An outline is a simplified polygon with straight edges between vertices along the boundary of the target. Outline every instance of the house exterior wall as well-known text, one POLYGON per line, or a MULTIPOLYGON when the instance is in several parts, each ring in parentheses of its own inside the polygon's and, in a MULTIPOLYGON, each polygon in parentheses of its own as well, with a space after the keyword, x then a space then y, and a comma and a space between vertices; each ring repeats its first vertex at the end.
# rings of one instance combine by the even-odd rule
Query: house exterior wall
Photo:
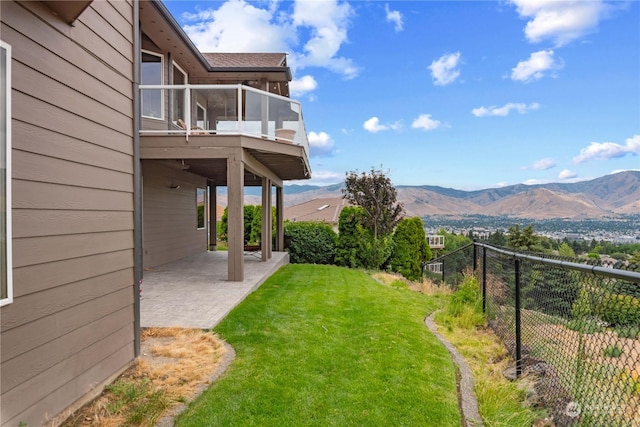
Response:
POLYGON ((73 404, 126 368, 134 359, 134 266, 133 91, 133 5, 131 1, 105 0, 93 2, 80 16, 73 26, 67 24, 39 2, 0 1, 0 39, 12 46, 13 265, 13 302, 0 309, 0 426, 41 425, 73 404))
POLYGON ((142 168, 143 178, 143 231, 144 267, 149 268, 202 252, 206 251, 208 234, 207 228, 197 229, 196 188, 206 189, 207 182, 205 178, 167 165, 161 161, 148 160, 143 162, 142 168), (171 188, 177 186, 181 188, 171 188))

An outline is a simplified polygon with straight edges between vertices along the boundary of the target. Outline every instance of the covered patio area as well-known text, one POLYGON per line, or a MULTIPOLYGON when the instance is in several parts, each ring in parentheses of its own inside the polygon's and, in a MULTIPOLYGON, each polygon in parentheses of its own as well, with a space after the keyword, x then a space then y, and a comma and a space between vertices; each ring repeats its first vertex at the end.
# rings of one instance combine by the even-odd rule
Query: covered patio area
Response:
POLYGON ((144 280, 141 286, 141 327, 179 327, 209 329, 215 326, 237 305, 283 265, 289 263, 289 255, 285 252, 272 252, 272 257, 265 262, 256 254, 244 254, 244 279, 240 281, 231 281, 227 279, 227 267, 228 251, 210 251, 158 266, 144 272, 144 280))

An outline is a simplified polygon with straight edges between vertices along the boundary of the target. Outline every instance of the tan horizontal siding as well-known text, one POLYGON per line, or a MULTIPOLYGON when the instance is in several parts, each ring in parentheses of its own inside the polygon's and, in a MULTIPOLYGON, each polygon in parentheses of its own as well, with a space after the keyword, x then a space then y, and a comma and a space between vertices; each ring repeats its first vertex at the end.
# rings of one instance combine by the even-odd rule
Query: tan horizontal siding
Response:
POLYGON ((14 301, 0 310, 0 330, 2 334, 0 387, 2 406, 0 425, 41 425, 128 365, 134 358, 134 240, 133 223, 134 191, 133 66, 133 11, 131 2, 93 1, 73 25, 68 25, 41 2, 0 2, 1 12, 0 38, 12 45, 13 213, 14 301))
POLYGON ((73 235, 50 236, 14 239, 14 268, 66 259, 111 252, 133 248, 133 234, 130 230, 98 233, 89 233, 73 235))
POLYGON ((22 383, 49 369, 69 357, 69 355, 78 353, 102 339, 112 331, 122 328, 131 320, 130 314, 133 310, 129 308, 122 308, 90 323, 86 323, 77 329, 72 331, 27 352, 16 358, 2 361, 3 376, 0 380, 0 389, 5 393, 22 383))
POLYGON ((32 68, 46 74, 53 79, 110 107, 131 114, 132 110, 132 94, 131 90, 125 93, 117 91, 94 76, 80 69, 55 53, 45 49, 29 39, 25 40, 23 36, 8 26, 2 32, 3 41, 12 44, 21 41, 24 45, 19 49, 12 52, 13 59, 22 64, 27 64, 32 68))
POLYGON ((13 179, 53 183, 82 187, 129 192, 133 192, 133 179, 132 174, 100 168, 89 165, 67 161, 13 149, 13 179))
MULTIPOLYGON (((0 421, 3 425, 16 425, 20 421, 24 421, 29 425, 40 425, 45 423, 47 414, 51 415, 51 408, 56 407, 64 408, 74 402, 77 398, 90 391, 92 387, 108 378, 111 374, 129 363, 134 358, 133 345, 131 339, 133 335, 132 317, 124 317, 123 326, 115 330, 102 340, 90 346, 37 375, 2 395, 2 401, 3 409, 0 421)), ((113 326, 119 323, 115 322, 113 326)))
POLYGON ((144 199, 144 261, 145 267, 152 267, 198 253, 206 250, 207 238, 206 230, 197 230, 196 187, 205 188, 206 180, 193 174, 168 167, 161 162, 145 161, 143 165, 144 199), (170 189, 170 185, 179 185, 182 187, 176 190, 170 189))
POLYGON ((96 211, 52 210, 14 209, 12 213, 13 217, 13 237, 18 238, 90 233, 126 230, 133 230, 133 211, 96 211))
MULTIPOLYGON (((35 19, 32 13, 16 3, 2 1, 2 11, 4 16, 10 16, 10 19, 3 19, 3 28, 11 28, 20 33, 26 38, 40 45, 44 49, 54 53, 85 72, 122 94, 131 97, 131 82, 133 78, 133 70, 131 66, 120 69, 116 68, 112 64, 103 62, 105 58, 93 54, 91 50, 87 50, 78 40, 74 40, 48 23, 35 19)), ((66 31, 70 33, 71 29, 66 27, 66 31)), ((20 44, 25 43, 23 40, 20 44)))
MULTIPOLYGON (((101 276, 120 269, 133 267, 133 249, 117 251, 69 259, 18 268, 14 268, 14 284, 19 291, 19 295, 27 295, 66 284, 101 276)), ((127 282, 120 286, 130 286, 127 282)))
POLYGON ((107 42, 113 48, 121 53, 123 57, 128 58, 132 48, 133 42, 133 32, 131 24, 128 22, 114 9, 112 4, 105 1, 94 1, 91 5, 84 13, 80 15, 79 20, 82 22, 95 33, 99 35, 106 34, 111 36, 106 40, 104 36, 100 37, 107 42), (113 33, 114 29, 118 36, 113 33))
MULTIPOLYGON (((38 126, 60 134, 67 135, 80 140, 91 141, 95 144, 107 147, 131 155, 133 154, 132 137, 120 131, 104 126, 100 122, 79 121, 77 116, 72 113, 15 90, 12 94, 12 112, 14 119, 27 123, 33 122, 38 126)), ((131 123, 130 129, 134 128, 131 123)))
MULTIPOLYGON (((132 3, 128 1, 124 0, 109 0, 104 3, 108 3, 129 25, 133 25, 133 18, 131 15, 131 9, 132 3)), ((98 10, 101 14, 103 13, 102 9, 98 10)))
POLYGON ((133 168, 133 159, 130 155, 96 144, 92 141, 84 141, 39 127, 35 125, 14 120, 12 126, 13 138, 15 142, 13 145, 14 149, 84 164, 132 174, 133 168))
POLYGON ((0 315, 3 332, 72 307, 101 297, 115 291, 128 287, 133 291, 133 269, 126 269, 108 273, 103 275, 50 289, 20 297, 20 303, 31 308, 27 310, 20 310, 17 303, 4 306, 0 315))
MULTIPOLYGON (((13 92, 19 91, 32 97, 72 113, 78 117, 74 119, 84 118, 129 136, 133 133, 131 117, 132 103, 122 103, 122 111, 116 110, 96 101, 81 93, 76 91, 71 88, 44 75, 38 71, 17 61, 13 61, 12 73, 13 87, 13 92)), ((37 123, 38 116, 32 116, 32 120, 37 123)))
POLYGON ((96 321, 125 306, 133 304, 133 292, 127 287, 87 302, 50 315, 26 324, 22 327, 9 330, 3 333, 3 343, 0 349, 1 359, 6 362, 26 352, 51 342, 61 336, 80 328, 85 325, 96 321), (28 335, 28 340, 23 338, 28 335))
POLYGON ((48 183, 31 181, 14 180, 13 181, 12 203, 14 209, 45 209, 78 210, 133 211, 133 194, 128 192, 95 189, 48 183))

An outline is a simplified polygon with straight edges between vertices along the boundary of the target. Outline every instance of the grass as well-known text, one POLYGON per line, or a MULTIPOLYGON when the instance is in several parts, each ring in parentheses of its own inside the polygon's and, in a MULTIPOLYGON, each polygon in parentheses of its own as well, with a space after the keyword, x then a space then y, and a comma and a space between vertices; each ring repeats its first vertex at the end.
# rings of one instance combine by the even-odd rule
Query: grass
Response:
POLYGON ((233 425, 254 426, 311 426, 390 425, 457 426, 461 424, 456 392, 455 369, 447 352, 424 325, 424 317, 438 307, 438 300, 419 293, 382 286, 364 272, 330 266, 289 265, 282 268, 227 316, 215 330, 236 349, 236 358, 223 377, 215 383, 177 419, 177 426, 233 425))
POLYGON ((225 349, 217 337, 212 333, 199 330, 176 328, 144 328, 141 336, 143 356, 114 382, 106 387, 104 392, 96 399, 72 414, 62 423, 62 427, 76 427, 88 425, 104 427, 129 426, 154 426, 161 417, 178 405, 193 397, 205 385, 224 354, 225 349))
POLYGON ((479 406, 479 411, 486 427, 529 427, 545 415, 535 410, 527 402, 527 395, 533 385, 526 377, 514 382, 507 380, 503 374, 510 362, 507 351, 493 332, 484 327, 485 319, 483 315, 477 280, 472 277, 465 277, 457 292, 449 299, 449 303, 435 317, 441 333, 451 342, 464 357, 472 371, 476 381, 475 390, 479 406))

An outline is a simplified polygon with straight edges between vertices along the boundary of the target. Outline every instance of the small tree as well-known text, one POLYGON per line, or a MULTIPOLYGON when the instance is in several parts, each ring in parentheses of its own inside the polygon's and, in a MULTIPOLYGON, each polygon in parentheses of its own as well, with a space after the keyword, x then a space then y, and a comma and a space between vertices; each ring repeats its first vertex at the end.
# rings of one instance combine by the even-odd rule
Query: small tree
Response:
POLYGON ((390 235, 400 219, 403 209, 403 205, 397 201, 397 191, 383 171, 372 168, 368 174, 352 171, 347 173, 345 181, 345 187, 342 191, 345 199, 363 209, 361 222, 364 227, 371 232, 373 240, 373 261, 376 268, 383 264, 382 252, 378 246, 382 242, 380 238, 390 235))
POLYGON ((431 250, 426 241, 426 237, 422 220, 418 217, 402 219, 395 230, 393 236, 393 250, 390 263, 392 271, 398 272, 408 279, 413 280, 419 280, 422 276, 422 264, 432 257, 431 250))
POLYGON ((363 208, 355 206, 345 206, 340 213, 338 228, 338 238, 336 246, 335 261, 337 265, 354 268, 363 267, 363 242, 368 240, 367 231, 362 226, 361 219, 364 214, 363 208))

